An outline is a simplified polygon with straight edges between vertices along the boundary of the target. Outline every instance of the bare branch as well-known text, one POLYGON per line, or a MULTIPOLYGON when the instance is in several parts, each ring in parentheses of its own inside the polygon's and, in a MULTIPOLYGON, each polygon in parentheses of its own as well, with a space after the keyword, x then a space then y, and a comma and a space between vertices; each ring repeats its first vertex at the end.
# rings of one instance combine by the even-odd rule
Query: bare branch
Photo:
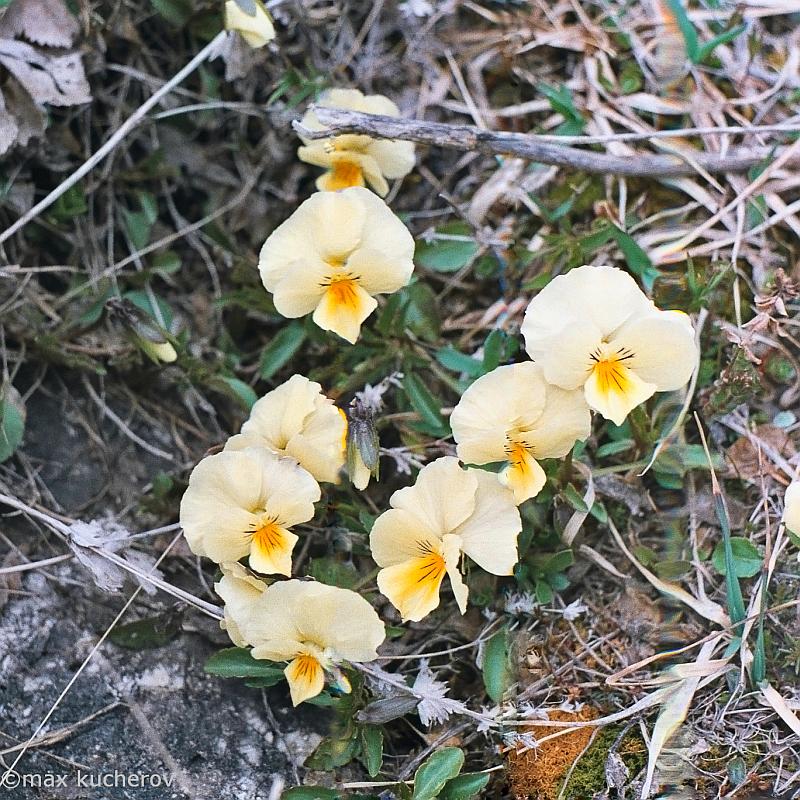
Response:
MULTIPOLYGON (((459 150, 476 150, 484 153, 505 155, 586 172, 634 177, 675 177, 696 175, 698 167, 711 173, 742 173, 771 156, 779 157, 786 148, 763 146, 731 149, 725 156, 686 148, 686 156, 643 153, 628 157, 580 149, 553 143, 552 138, 528 134, 490 131, 467 125, 456 125, 360 113, 347 110, 316 106, 314 110, 324 129, 311 131, 294 122, 295 129, 308 139, 319 139, 347 133, 365 134, 376 138, 397 139, 459 150)), ((793 163, 800 163, 800 157, 793 157, 793 163)))

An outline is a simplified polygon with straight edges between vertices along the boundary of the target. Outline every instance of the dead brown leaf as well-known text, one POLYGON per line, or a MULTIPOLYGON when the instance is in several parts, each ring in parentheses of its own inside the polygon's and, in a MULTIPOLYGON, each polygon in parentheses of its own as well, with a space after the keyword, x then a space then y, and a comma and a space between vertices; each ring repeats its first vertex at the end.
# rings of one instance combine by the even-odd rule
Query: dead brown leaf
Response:
POLYGON ((796 453, 796 449, 788 433, 783 429, 770 424, 763 424, 755 427, 750 436, 741 437, 727 449, 726 454, 732 474, 746 480, 754 481, 759 479, 762 473, 769 476, 778 477, 782 475, 781 470, 775 466, 766 451, 768 449, 779 454, 788 460, 796 453), (759 442, 767 447, 762 447, 759 462, 759 442))
POLYGON ((77 21, 60 0, 14 0, 0 19, 0 62, 12 76, 4 84, 0 101, 0 155, 16 144, 25 145, 33 138, 43 134, 45 126, 45 116, 42 110, 45 105, 70 106, 90 102, 91 95, 79 52, 54 52, 50 49, 71 47, 80 29, 77 21))

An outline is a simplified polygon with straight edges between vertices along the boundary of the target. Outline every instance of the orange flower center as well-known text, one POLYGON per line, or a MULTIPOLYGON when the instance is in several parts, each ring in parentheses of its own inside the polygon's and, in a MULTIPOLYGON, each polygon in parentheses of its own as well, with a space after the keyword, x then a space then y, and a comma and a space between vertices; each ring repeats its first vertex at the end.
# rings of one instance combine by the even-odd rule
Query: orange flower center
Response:
POLYGON ((611 357, 596 361, 593 369, 597 376, 599 390, 605 394, 612 392, 620 394, 627 394, 631 389, 631 382, 628 377, 625 367, 620 358, 615 357, 611 357))
POLYGON ((268 523, 254 532, 253 542, 262 552, 270 552, 280 549, 284 546, 283 535, 281 530, 277 523, 273 521, 268 523))
POLYGON ((333 278, 327 291, 329 292, 334 305, 338 307, 344 307, 353 312, 357 311, 359 307, 359 296, 357 292, 357 283, 354 279, 347 277, 333 278))
POLYGON ((346 158, 340 158, 333 162, 330 178, 328 182, 328 189, 334 191, 355 186, 364 186, 364 178, 362 170, 359 164, 346 158))

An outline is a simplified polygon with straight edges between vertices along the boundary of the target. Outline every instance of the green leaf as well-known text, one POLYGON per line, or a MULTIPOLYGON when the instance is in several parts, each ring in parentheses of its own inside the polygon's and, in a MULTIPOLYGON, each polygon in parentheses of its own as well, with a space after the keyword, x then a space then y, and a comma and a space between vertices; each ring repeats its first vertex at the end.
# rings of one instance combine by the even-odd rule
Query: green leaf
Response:
POLYGON ((547 605, 551 604, 554 598, 554 594, 553 589, 549 583, 545 580, 540 579, 535 582, 534 589, 537 601, 542 605, 547 605))
POLYGON ((414 779, 413 800, 432 800, 438 796, 448 781, 458 775, 464 763, 464 753, 459 747, 444 747, 432 754, 416 771, 414 779))
POLYGON ((643 284, 648 291, 652 290, 655 279, 659 277, 660 272, 654 265, 646 253, 630 235, 610 222, 612 237, 624 255, 629 270, 640 278, 643 284))
POLYGON ((474 358, 457 350, 450 345, 436 351, 436 358, 439 363, 447 369, 455 372, 467 374, 470 377, 477 377, 483 373, 483 366, 481 362, 474 358))
POLYGON ((0 463, 9 459, 21 444, 24 433, 26 418, 26 409, 20 393, 10 384, 6 384, 0 391, 0 463))
POLYGON ((206 662, 204 668, 207 673, 225 678, 246 678, 250 677, 266 679, 274 679, 275 685, 284 678, 283 669, 272 662, 253 658, 249 649, 245 648, 232 647, 221 650, 211 656, 206 662))
POLYGON ((428 429, 435 435, 444 435, 448 430, 440 411, 441 405, 431 393, 421 380, 413 372, 407 372, 403 380, 403 388, 413 408, 417 412, 428 429))
POLYGON ((403 326, 421 338, 431 342, 436 342, 439 337, 441 322, 435 293, 427 284, 417 281, 405 288, 404 293, 407 299, 403 316, 403 326))
POLYGON ((361 744, 363 761, 369 775, 374 778, 380 771, 383 761, 383 733, 380 727, 373 725, 366 725, 361 728, 361 744))
POLYGON ((701 45, 696 55, 696 59, 695 63, 704 63, 711 55, 717 46, 731 42, 747 29, 747 25, 741 24, 716 36, 707 42, 701 45))
POLYGON ((415 260, 418 265, 437 272, 448 273, 456 272, 469 264, 479 251, 479 247, 472 236, 470 227, 462 223, 449 223, 438 228, 430 243, 422 240, 417 242, 415 254, 415 260), (436 235, 449 238, 435 238, 436 235))
POLYGON ((174 316, 172 309, 167 302, 155 294, 152 295, 154 302, 151 299, 150 295, 144 290, 134 290, 126 292, 123 296, 123 299, 127 300, 154 319, 155 321, 169 332, 171 329, 174 316))
POLYGON ((260 366, 260 375, 262 379, 267 380, 274 376, 279 370, 289 362, 302 346, 306 336, 304 326, 298 322, 292 322, 277 333, 263 351, 260 366))
POLYGON ((494 702, 499 703, 512 681, 509 662, 509 634, 507 629, 503 628, 493 635, 485 645, 482 670, 484 683, 487 694, 494 702))
POLYGON ((219 380, 226 384, 231 391, 248 411, 252 408, 258 398, 254 390, 247 384, 243 381, 235 377, 227 376, 219 376, 219 380))
POLYGON ((465 773, 450 780, 439 795, 439 800, 468 800, 481 792, 487 786, 491 776, 487 773, 465 773))
POLYGON ((684 560, 665 560, 654 563, 653 567, 655 572, 661 579, 672 581, 677 581, 689 573, 692 568, 691 562, 684 560))
POLYGON ((320 557, 311 559, 308 568, 308 574, 317 580, 328 585, 349 589, 357 583, 360 577, 358 571, 354 565, 338 561, 333 557, 320 557))
POLYGON ((679 28, 683 36, 686 46, 687 54, 693 63, 698 63, 699 41, 697 32, 690 20, 680 0, 667 0, 667 4, 674 15, 679 28))
POLYGON ((632 449, 635 445, 635 440, 626 438, 616 441, 609 442, 598 447, 596 453, 598 458, 605 458, 625 452, 632 449))
POLYGON ((175 609, 171 609, 160 615, 117 626, 112 631, 109 636, 110 640, 119 646, 135 650, 140 650, 164 646, 175 638, 182 631, 183 613, 183 608, 179 607, 175 609))
POLYGON ((588 513, 589 508, 583 498, 583 497, 574 486, 570 483, 565 488, 563 492, 565 498, 575 510, 584 513, 588 513))
POLYGON ((544 564, 543 569, 544 573, 555 573, 562 572, 574 564, 574 556, 572 550, 566 549, 551 556, 544 564))
POLYGON ((337 800, 340 796, 336 790, 330 788, 317 786, 299 786, 288 789, 281 794, 281 800, 337 800))
POLYGON ((163 275, 169 275, 178 271, 182 265, 182 261, 179 255, 175 251, 167 250, 153 256, 152 261, 152 270, 163 275))
POLYGON ((360 742, 357 729, 347 729, 339 734, 331 736, 323 740, 313 753, 309 757, 303 765, 310 769, 329 771, 348 764, 357 754, 360 742))
MULTIPOLYGON (((731 537, 730 541, 733 560, 733 570, 736 577, 741 578, 747 578, 752 577, 759 573, 762 567, 763 559, 757 548, 748 540, 742 537, 731 537)), ((724 542, 720 541, 716 546, 712 555, 712 563, 720 574, 727 575, 724 542)))
POLYGON ((149 0, 154 10, 175 27, 182 27, 186 25, 190 18, 192 13, 192 7, 191 0, 149 0))
POLYGON ((484 343, 483 368, 485 372, 489 372, 495 369, 499 365, 503 355, 506 335, 500 330, 495 329, 489 335, 484 343))

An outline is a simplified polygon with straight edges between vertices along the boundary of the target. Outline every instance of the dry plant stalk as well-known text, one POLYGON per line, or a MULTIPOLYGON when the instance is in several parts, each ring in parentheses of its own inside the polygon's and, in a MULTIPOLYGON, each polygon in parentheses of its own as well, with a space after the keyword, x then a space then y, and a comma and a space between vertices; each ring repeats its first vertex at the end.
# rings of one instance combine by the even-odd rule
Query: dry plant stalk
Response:
MULTIPOLYGON (((553 143, 535 135, 484 130, 472 125, 457 125, 368 114, 319 106, 315 108, 318 119, 328 127, 318 131, 302 130, 303 137, 316 139, 351 133, 381 138, 405 140, 452 149, 475 150, 485 153, 510 156, 591 173, 636 177, 678 177, 695 175, 699 168, 711 173, 742 173, 771 156, 780 157, 787 148, 753 147, 733 149, 726 156, 687 150, 685 159, 678 155, 637 154, 635 158, 581 150, 553 143)), ((792 154, 791 163, 800 163, 800 156, 792 154)), ((302 128, 296 121, 293 125, 299 132, 302 128)))

